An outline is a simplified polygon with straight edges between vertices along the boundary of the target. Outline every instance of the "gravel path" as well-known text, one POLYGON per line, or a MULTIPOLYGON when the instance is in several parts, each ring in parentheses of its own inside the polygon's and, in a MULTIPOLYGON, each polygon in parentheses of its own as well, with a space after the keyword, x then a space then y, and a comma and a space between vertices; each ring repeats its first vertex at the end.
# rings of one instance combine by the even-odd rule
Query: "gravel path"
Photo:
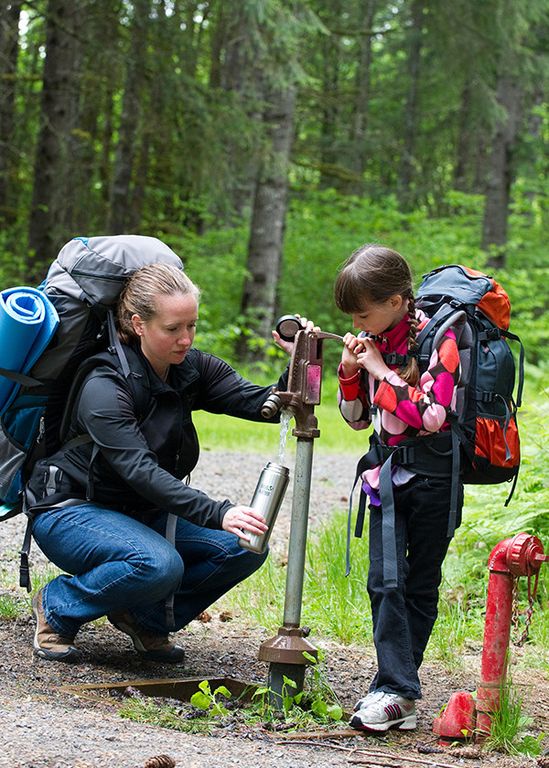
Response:
MULTIPOLYGON (((241 621, 224 622, 215 610, 209 623, 192 622, 179 638, 187 650, 185 668, 146 664, 132 651, 128 639, 105 622, 86 626, 78 636, 83 655, 82 663, 74 666, 42 661, 32 655, 33 623, 29 615, 12 621, 0 621, 0 766, 19 768, 136 768, 155 755, 170 754, 179 766, 213 768, 238 765, 242 768, 307 768, 311 766, 348 766, 351 749, 362 748, 399 752, 401 760, 388 763, 396 768, 407 755, 427 759, 416 751, 421 744, 433 744, 432 720, 453 690, 475 688, 479 656, 466 660, 459 674, 452 676, 438 664, 426 664, 421 668, 426 697, 418 705, 418 731, 408 733, 396 731, 381 739, 364 738, 360 735, 306 746, 278 740, 260 729, 236 735, 230 728, 220 728, 211 736, 190 735, 121 719, 114 704, 105 700, 93 702, 58 689, 61 685, 158 678, 205 677, 210 676, 265 681, 266 666, 257 660, 257 649, 267 633, 260 627, 248 627, 241 621)), ((233 453, 204 451, 192 483, 217 498, 228 497, 235 501, 249 501, 266 457, 233 453)), ((315 454, 310 509, 311 529, 327 519, 334 509, 345 508, 354 469, 352 456, 315 454)), ((365 689, 374 668, 373 648, 346 647, 315 638, 315 644, 326 649, 328 678, 347 710, 365 689)), ((24 520, 16 518, 0 525, 0 593, 23 594, 14 589, 24 520)), ((538 695, 530 710, 537 712, 536 729, 547 731, 548 696, 540 694, 545 682, 538 671, 523 682, 537 687, 538 695)), ((289 527, 291 490, 290 486, 272 539, 275 556, 284 553, 289 527)), ((469 764, 489 768, 522 768, 536 765, 532 760, 491 755, 469 764)), ((445 754, 432 756, 431 764, 464 765, 464 761, 445 754)), ((44 557, 33 544, 32 558, 35 568, 45 565, 44 557)), ((388 764, 374 760, 373 765, 388 764)))

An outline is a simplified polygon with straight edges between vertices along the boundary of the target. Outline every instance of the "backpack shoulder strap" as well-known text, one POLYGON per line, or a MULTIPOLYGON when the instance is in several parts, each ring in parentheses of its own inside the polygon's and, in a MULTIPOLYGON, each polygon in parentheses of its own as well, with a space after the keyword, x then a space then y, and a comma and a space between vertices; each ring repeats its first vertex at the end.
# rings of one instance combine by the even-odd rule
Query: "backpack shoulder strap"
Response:
POLYGON ((149 398, 147 387, 143 385, 144 373, 140 371, 131 369, 126 355, 122 346, 119 341, 120 353, 115 357, 111 346, 108 351, 89 358, 79 366, 69 392, 60 427, 59 434, 61 443, 70 448, 90 441, 90 437, 84 434, 78 435, 65 443, 65 439, 69 431, 73 411, 83 384, 88 375, 100 364, 108 365, 115 371, 122 375, 130 388, 136 407, 138 421, 142 420, 146 414, 149 398))
POLYGON ((448 304, 444 304, 427 323, 419 333, 416 340, 418 352, 418 361, 420 368, 428 363, 433 349, 436 349, 445 333, 451 328, 455 331, 459 343, 464 328, 467 321, 467 314, 463 309, 458 310, 448 304))

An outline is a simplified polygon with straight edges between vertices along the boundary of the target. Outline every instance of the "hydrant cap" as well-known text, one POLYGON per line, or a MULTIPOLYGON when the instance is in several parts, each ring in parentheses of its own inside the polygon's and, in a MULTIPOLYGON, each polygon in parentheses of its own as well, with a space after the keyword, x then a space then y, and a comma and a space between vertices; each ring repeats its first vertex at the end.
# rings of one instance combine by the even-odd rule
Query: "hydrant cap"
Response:
POLYGON ((509 571, 516 576, 528 576, 538 571, 544 559, 544 551, 541 541, 535 536, 524 533, 519 533, 509 543, 506 560, 509 571))

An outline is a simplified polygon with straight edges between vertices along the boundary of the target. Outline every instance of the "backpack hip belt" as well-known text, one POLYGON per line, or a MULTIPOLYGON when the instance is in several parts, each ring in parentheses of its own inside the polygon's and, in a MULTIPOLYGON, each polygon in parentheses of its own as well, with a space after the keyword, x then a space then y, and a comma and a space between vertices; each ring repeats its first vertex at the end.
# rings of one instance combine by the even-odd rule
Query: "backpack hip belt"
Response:
MULTIPOLYGON (((380 490, 382 525, 383 585, 387 588, 397 587, 398 580, 395 523, 395 512, 392 477, 393 466, 402 466, 417 475, 452 478, 449 516, 447 534, 450 539, 456 529, 458 495, 460 474, 460 460, 459 437, 457 431, 452 428, 449 432, 441 433, 434 436, 407 440, 394 447, 382 445, 375 433, 370 437, 370 449, 358 462, 352 491, 350 496, 347 532, 346 575, 350 573, 350 551, 352 496, 356 484, 365 470, 381 465, 380 476, 380 490)), ((361 487, 358 512, 355 528, 355 537, 361 537, 364 523, 366 504, 366 494, 361 487)))

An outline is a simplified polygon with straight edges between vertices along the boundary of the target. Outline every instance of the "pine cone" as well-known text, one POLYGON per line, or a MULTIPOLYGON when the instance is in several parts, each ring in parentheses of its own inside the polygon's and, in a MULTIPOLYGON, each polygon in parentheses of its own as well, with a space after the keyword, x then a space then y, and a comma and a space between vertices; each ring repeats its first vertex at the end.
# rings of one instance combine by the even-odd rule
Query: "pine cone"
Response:
POLYGON ((170 756, 165 754, 161 754, 150 758, 145 762, 144 768, 175 768, 176 763, 174 759, 170 756))
POLYGON ((476 747, 469 746, 462 747, 452 748, 449 753, 453 756, 461 758, 476 759, 480 759, 482 756, 481 750, 476 747))

